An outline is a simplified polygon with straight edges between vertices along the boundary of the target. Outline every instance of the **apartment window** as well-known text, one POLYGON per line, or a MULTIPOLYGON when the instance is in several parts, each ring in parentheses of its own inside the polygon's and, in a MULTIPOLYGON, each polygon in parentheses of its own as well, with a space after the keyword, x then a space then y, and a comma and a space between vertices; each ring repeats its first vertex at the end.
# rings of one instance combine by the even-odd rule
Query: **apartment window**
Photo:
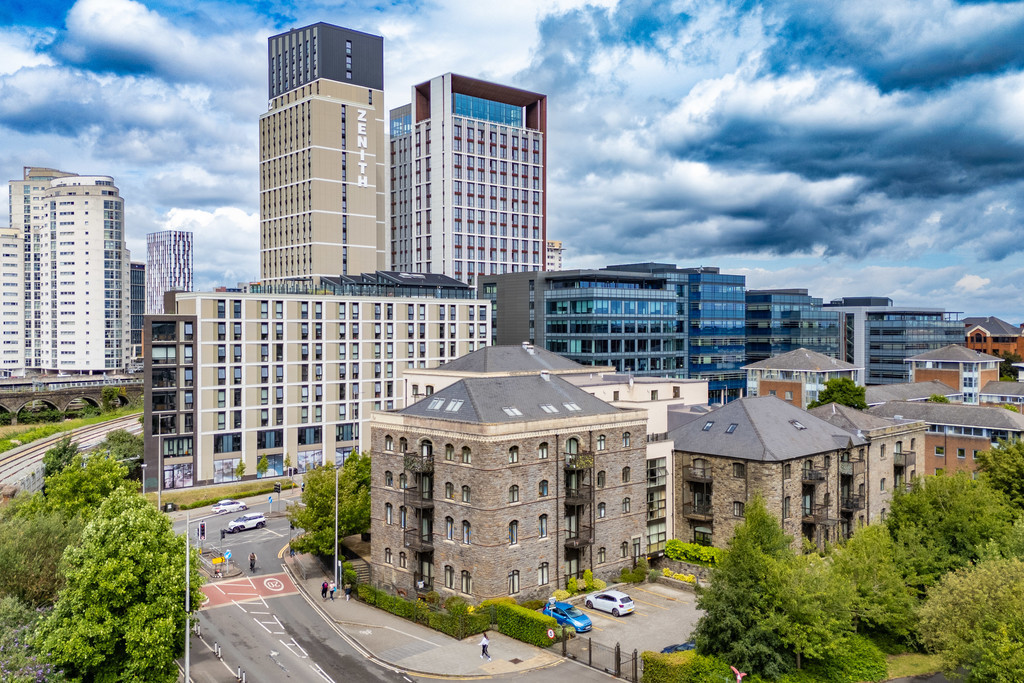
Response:
POLYGON ((538 530, 540 538, 547 538, 548 534, 548 517, 545 513, 545 515, 540 515, 538 519, 538 530))
POLYGON ((403 569, 407 567, 407 557, 405 552, 400 552, 399 559, 399 567, 403 569))
POLYGON ((622 499, 622 513, 629 513, 631 509, 631 500, 628 496, 622 499))
POLYGON ((454 500, 454 485, 450 482, 446 482, 445 487, 445 498, 454 500))
POLYGON ((509 594, 511 595, 516 594, 520 592, 520 572, 517 570, 512 570, 509 575, 509 594))
POLYGON ((944 446, 935 446, 934 451, 935 456, 942 457, 944 457, 945 453, 945 449, 944 446))
POLYGON ((630 447, 631 443, 631 432, 624 432, 622 439, 623 447, 630 447))
POLYGON ((602 502, 598 504, 597 513, 597 518, 605 518, 606 514, 606 504, 602 502))
POLYGON ((733 463, 732 468, 732 472, 734 477, 741 478, 745 477, 745 465, 742 463, 733 463))
POLYGON ((783 475, 783 479, 790 479, 792 475, 791 472, 791 464, 784 464, 782 469, 783 475))
POLYGON ((404 472, 399 475, 399 488, 403 490, 407 488, 407 476, 404 472))
POLYGON ((454 589, 454 571, 453 567, 449 566, 445 566, 444 571, 444 577, 445 587, 450 589, 454 589))
POLYGON ((461 489, 461 494, 462 502, 467 503, 471 503, 471 488, 467 485, 463 485, 461 489))
POLYGON ((542 442, 538 448, 538 459, 548 459, 548 442, 542 442))
POLYGON ((538 585, 542 586, 549 584, 549 563, 545 562, 538 567, 538 585))
POLYGON ((471 464, 472 460, 472 456, 471 451, 469 447, 463 447, 461 452, 462 462, 464 464, 471 464))
POLYGON ((392 436, 388 435, 385 438, 384 447, 386 451, 394 451, 394 441, 392 436))
POLYGON ((515 503, 519 502, 519 485, 513 485, 509 488, 508 495, 508 503, 515 503))
POLYGON ((385 548, 384 559, 385 563, 389 564, 393 564, 393 559, 392 552, 390 548, 385 548))
POLYGON ((620 558, 624 558, 628 557, 629 553, 629 545, 627 541, 623 541, 620 546, 620 558))
POLYGON ((451 517, 445 517, 445 538, 448 540, 454 540, 454 519, 451 517))
POLYGON ((578 454, 579 450, 579 441, 574 436, 573 438, 569 438, 566 442, 565 452, 568 454, 578 454))
POLYGON ((514 446, 509 449, 508 460, 509 464, 519 463, 519 448, 516 446, 514 446))
POLYGON ((733 501, 733 515, 736 517, 744 517, 745 513, 745 503, 740 501, 733 501))
POLYGON ((518 544, 518 521, 514 520, 508 524, 508 533, 509 545, 514 545, 518 544))
POLYGON ((466 521, 462 521, 462 542, 467 545, 471 544, 471 527, 470 522, 466 521))
POLYGON ((385 506, 385 523, 389 525, 393 524, 393 507, 391 503, 387 503, 385 506))
POLYGON ((622 483, 626 483, 630 482, 631 478, 631 468, 627 466, 622 469, 621 475, 621 479, 622 483))
POLYGON ((963 459, 966 458, 966 450, 963 448, 957 448, 957 458, 963 459))
POLYGON ((606 446, 606 436, 602 434, 598 436, 597 441, 597 450, 605 450, 606 446))
POLYGON ((547 496, 549 492, 549 485, 548 480, 540 480, 538 488, 538 496, 543 497, 547 496))
POLYGON ((596 480, 596 484, 598 488, 604 488, 606 484, 606 471, 602 470, 597 473, 596 480))
POLYGON ((880 482, 880 491, 884 492, 886 489, 886 479, 881 477, 880 482))
POLYGON ((468 594, 472 594, 472 580, 471 576, 469 572, 464 569, 461 573, 461 589, 463 593, 468 594))
POLYGON ((390 471, 386 471, 384 479, 385 479, 384 485, 388 487, 393 487, 393 473, 390 471))
POLYGON ((791 496, 786 496, 783 500, 783 505, 782 514, 783 518, 789 518, 791 511, 791 496))
POLYGON ((407 523, 408 519, 407 514, 407 508, 404 506, 400 506, 400 526, 403 530, 407 527, 407 523))

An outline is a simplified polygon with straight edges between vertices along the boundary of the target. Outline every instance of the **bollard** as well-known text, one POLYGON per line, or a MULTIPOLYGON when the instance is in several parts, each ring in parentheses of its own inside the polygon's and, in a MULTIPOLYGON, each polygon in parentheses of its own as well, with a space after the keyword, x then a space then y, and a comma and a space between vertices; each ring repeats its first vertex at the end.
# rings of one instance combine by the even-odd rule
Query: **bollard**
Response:
POLYGON ((621 677, 620 645, 617 641, 615 648, 614 654, 615 658, 615 670, 614 675, 617 677, 621 677))
POLYGON ((243 669, 242 674, 241 683, 246 683, 246 673, 243 669))
POLYGON ((242 670, 240 666, 237 666, 236 680, 242 680, 242 670))

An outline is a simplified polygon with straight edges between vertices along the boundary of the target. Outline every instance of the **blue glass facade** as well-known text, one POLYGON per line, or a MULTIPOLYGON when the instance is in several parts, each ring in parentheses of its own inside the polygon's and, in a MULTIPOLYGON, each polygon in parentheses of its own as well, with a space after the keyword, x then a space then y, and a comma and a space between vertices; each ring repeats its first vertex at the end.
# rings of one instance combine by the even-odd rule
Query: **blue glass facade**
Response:
POLYGON ((456 115, 514 127, 523 127, 524 123, 523 107, 458 93, 453 93, 453 113, 456 115))
POLYGON ((747 362, 752 363, 801 348, 805 348, 838 359, 840 350, 839 317, 836 311, 824 309, 822 299, 807 295, 807 290, 789 289, 774 290, 747 290, 746 295, 746 348, 747 362))

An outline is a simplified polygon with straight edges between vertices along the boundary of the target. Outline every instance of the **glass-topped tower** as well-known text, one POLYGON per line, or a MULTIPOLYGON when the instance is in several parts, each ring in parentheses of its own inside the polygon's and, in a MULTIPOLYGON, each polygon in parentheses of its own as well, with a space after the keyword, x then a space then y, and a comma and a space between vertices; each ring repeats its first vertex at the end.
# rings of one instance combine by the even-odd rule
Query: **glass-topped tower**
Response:
POLYGON ((544 269, 546 236, 546 95, 448 73, 412 87, 412 102, 390 111, 391 207, 391 257, 395 270, 444 274, 474 285, 480 276, 544 269))

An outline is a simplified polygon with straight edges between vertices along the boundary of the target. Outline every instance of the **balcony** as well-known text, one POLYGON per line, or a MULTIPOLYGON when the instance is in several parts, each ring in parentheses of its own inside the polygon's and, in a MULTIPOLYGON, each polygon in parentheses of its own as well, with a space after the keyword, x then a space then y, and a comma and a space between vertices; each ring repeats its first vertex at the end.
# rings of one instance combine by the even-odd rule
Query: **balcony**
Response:
POLYGON ((407 488, 404 492, 404 502, 407 507, 422 509, 431 509, 435 506, 431 489, 421 491, 415 488, 407 488))
POLYGON ((712 471, 710 467, 702 467, 684 466, 682 474, 684 481, 708 482, 712 482, 712 471))
POLYGON ((851 512, 864 509, 864 495, 849 495, 840 497, 840 511, 851 512))
POLYGON ((901 467, 914 466, 916 463, 916 453, 913 451, 903 451, 898 453, 893 453, 893 462, 894 466, 901 467))
POLYGON ((801 471, 801 480, 803 484, 816 485, 823 483, 826 478, 826 474, 824 470, 809 468, 803 468, 801 471))
POLYGON ((417 593, 426 593, 433 590, 433 577, 429 575, 425 575, 417 571, 413 573, 414 579, 414 583, 417 593))
POLYGON ((421 473, 434 472, 434 462, 432 454, 423 454, 415 452, 404 452, 404 469, 408 471, 421 473))
POLYGON ((571 454, 565 454, 565 464, 564 466, 566 470, 581 470, 592 469, 594 466, 594 456, 593 452, 586 452, 571 454))
POLYGON ((593 544, 593 530, 588 526, 580 526, 578 530, 566 530, 564 538, 564 547, 577 549, 593 544))
POLYGON ((565 504, 577 506, 580 505, 586 505, 592 502, 593 498, 593 487, 589 485, 578 485, 578 486, 566 488, 564 498, 565 504))
POLYGON ((404 544, 406 548, 409 548, 417 552, 432 552, 434 548, 432 541, 432 533, 429 532, 423 533, 419 529, 412 528, 404 530, 404 544))
POLYGON ((807 506, 802 508, 802 520, 804 523, 823 524, 834 525, 839 521, 834 518, 830 517, 830 510, 824 505, 807 506))
POLYGON ((697 503, 689 502, 683 504, 683 515, 688 518, 704 521, 710 520, 714 517, 711 502, 699 502, 697 503))

